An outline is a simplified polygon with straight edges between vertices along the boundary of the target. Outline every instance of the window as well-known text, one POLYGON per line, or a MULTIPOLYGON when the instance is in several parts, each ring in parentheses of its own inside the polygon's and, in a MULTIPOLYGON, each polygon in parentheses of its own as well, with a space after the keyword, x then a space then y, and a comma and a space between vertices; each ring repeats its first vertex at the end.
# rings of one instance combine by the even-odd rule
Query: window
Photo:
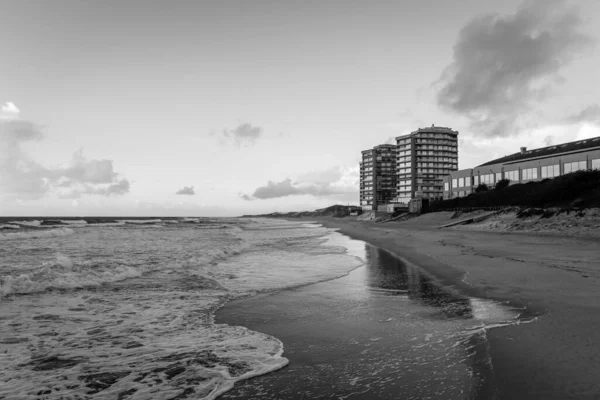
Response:
POLYGON ((500 172, 501 173, 497 173, 496 172, 495 177, 496 182, 500 181, 502 178, 502 173, 500 172))
POLYGON ((474 186, 478 186, 479 184, 479 175, 475 175, 477 176, 474 176, 474 186))
POLYGON ((465 185, 464 178, 459 178, 458 181, 458 187, 464 187, 465 185))
POLYGON ((485 175, 480 175, 480 177, 479 177, 481 182, 480 182, 481 184, 492 185, 494 184, 494 175, 492 174, 483 174, 485 175))
POLYGON ((537 179, 538 175, 537 174, 537 168, 531 168, 527 169, 523 169, 522 172, 522 179, 525 180, 530 180, 537 179))
POLYGON ((455 179, 452 179, 452 186, 453 188, 457 188, 458 186, 458 181, 455 177, 455 179))
POLYGON ((587 170, 586 161, 576 161, 578 162, 564 163, 564 173, 566 174, 572 172, 574 172, 580 170, 587 170))
POLYGON ((592 169, 600 169, 600 159, 595 159, 593 160, 592 161, 592 169))
POLYGON ((511 181, 519 181, 519 172, 518 170, 514 170, 512 171, 505 171, 504 176, 505 174, 505 178, 511 181))
POLYGON ((449 184, 448 182, 444 182, 444 191, 449 191, 449 184))
POLYGON ((541 167, 541 177, 544 178, 552 178, 560 175, 560 171, 559 166, 558 164, 554 165, 546 166, 541 167))

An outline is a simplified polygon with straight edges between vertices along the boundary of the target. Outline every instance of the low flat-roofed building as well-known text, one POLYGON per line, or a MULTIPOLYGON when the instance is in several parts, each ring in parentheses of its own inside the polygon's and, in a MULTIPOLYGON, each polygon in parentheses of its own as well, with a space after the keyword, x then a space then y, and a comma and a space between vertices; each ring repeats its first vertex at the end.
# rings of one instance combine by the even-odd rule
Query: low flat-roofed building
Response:
POLYGON ((485 183, 489 188, 493 188, 500 179, 508 179, 512 184, 551 178, 580 170, 600 169, 600 137, 594 138, 581 140, 532 150, 528 150, 523 146, 519 152, 487 162, 474 168, 455 171, 444 177, 443 181, 444 187, 444 199, 462 197, 474 192, 476 187, 485 183))

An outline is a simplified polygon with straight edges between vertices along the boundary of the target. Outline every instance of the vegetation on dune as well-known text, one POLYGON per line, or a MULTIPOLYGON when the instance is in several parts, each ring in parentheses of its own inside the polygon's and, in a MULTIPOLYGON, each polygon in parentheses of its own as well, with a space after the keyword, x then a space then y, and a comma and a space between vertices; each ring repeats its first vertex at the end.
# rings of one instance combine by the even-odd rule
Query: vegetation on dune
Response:
POLYGON ((312 211, 295 212, 281 213, 277 212, 268 214, 256 215, 245 215, 241 217, 262 217, 283 218, 306 217, 326 216, 335 217, 346 217, 350 215, 352 208, 357 208, 354 206, 338 205, 335 205, 325 208, 312 211))
POLYGON ((484 207, 518 206, 531 207, 576 207, 581 208, 600 207, 600 169, 590 171, 579 171, 551 179, 545 179, 541 181, 508 185, 508 180, 499 181, 494 190, 476 190, 477 193, 464 197, 439 201, 431 204, 431 211, 453 208, 484 207))

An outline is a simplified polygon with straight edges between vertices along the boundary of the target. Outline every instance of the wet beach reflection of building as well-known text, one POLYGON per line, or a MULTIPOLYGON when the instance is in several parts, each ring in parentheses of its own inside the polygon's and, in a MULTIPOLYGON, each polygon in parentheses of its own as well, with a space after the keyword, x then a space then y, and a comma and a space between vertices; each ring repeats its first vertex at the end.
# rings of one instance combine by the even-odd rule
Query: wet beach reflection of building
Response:
POLYGON ((438 308, 447 318, 472 318, 471 304, 468 297, 439 285, 429 276, 413 267, 406 264, 403 260, 380 248, 367 244, 365 245, 366 269, 365 284, 371 291, 388 296, 400 296, 421 302, 426 305, 438 308))

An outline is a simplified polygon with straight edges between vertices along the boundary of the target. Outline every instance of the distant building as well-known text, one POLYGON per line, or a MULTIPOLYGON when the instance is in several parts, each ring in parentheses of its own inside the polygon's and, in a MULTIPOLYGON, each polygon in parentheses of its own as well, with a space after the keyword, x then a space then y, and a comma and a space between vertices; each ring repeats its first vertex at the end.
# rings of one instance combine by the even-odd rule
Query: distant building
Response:
POLYGON ((362 161, 360 164, 360 205, 363 210, 377 210, 378 206, 391 203, 396 195, 396 146, 392 144, 382 144, 371 149, 362 151, 362 161))
POLYGON ((443 198, 443 180, 445 176, 458 169, 458 147, 457 140, 458 132, 446 127, 437 127, 433 126, 429 128, 421 128, 407 135, 397 137, 397 156, 396 160, 397 176, 396 197, 393 202, 407 204, 411 199, 416 198, 428 199, 443 198))
POLYGON ((451 172, 448 176, 444 177, 444 199, 462 197, 474 192, 476 187, 484 183, 490 188, 494 187, 497 182, 502 179, 508 179, 512 184, 551 178, 580 170, 600 169, 600 137, 588 139, 531 150, 522 147, 519 152, 487 162, 475 168, 451 172))

